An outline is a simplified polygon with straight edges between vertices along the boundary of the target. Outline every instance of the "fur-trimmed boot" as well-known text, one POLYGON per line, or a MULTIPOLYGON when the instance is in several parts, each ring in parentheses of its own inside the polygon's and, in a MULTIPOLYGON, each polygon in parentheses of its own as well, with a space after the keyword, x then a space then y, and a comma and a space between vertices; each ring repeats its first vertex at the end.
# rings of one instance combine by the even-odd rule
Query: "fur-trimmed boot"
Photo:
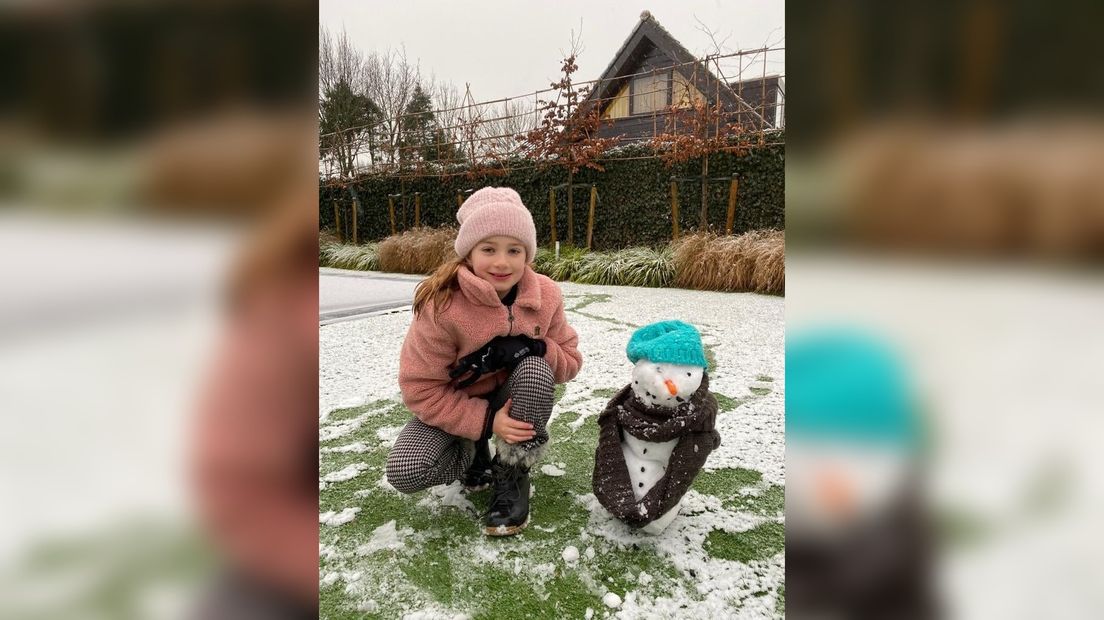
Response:
POLYGON ((492 464, 489 448, 489 439, 484 439, 475 442, 475 455, 473 461, 464 476, 463 483, 465 490, 472 492, 480 491, 490 487, 493 481, 492 464))
POLYGON ((509 536, 519 533, 529 522, 529 495, 530 491, 529 468, 519 463, 507 464, 497 454, 492 462, 494 490, 484 522, 484 532, 491 536, 509 536))

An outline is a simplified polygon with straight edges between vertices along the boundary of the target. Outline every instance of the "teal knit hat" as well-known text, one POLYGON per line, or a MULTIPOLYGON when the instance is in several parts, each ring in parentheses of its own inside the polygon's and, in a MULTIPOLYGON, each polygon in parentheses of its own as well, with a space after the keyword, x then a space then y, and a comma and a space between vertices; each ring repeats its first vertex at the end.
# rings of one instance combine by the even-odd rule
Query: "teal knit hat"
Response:
POLYGON ((657 362, 708 368, 700 335, 695 327, 682 321, 672 320, 649 324, 637 330, 630 338, 626 350, 629 360, 634 364, 641 358, 657 362))
POLYGON ((921 448, 924 440, 922 424, 906 368, 896 352, 879 337, 856 328, 838 326, 801 331, 788 334, 785 348, 786 374, 785 414, 787 439, 834 440, 893 445, 912 452, 921 448))

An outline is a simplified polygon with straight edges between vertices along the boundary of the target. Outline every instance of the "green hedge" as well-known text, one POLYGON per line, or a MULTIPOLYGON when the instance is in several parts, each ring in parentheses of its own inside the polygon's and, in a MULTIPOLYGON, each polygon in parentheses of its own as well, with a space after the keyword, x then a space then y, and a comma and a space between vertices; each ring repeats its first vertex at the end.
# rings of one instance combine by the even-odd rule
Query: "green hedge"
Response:
MULTIPOLYGON (((334 201, 343 209, 342 222, 351 213, 352 189, 359 195, 358 237, 361 242, 381 240, 390 234, 387 194, 404 193, 404 200, 396 200, 396 221, 399 232, 414 226, 414 192, 422 192, 421 225, 434 227, 455 225, 456 193, 489 185, 513 187, 532 211, 541 245, 550 241, 549 187, 567 182, 567 173, 560 168, 537 169, 529 162, 520 160, 507 163, 511 167, 523 167, 504 176, 490 176, 470 180, 462 176, 400 180, 397 176, 363 176, 347 187, 331 186, 324 182, 320 185, 320 228, 334 228, 334 201)), ((671 240, 669 177, 700 176, 700 159, 668 168, 657 158, 607 162, 605 172, 585 169, 575 175, 575 183, 596 183, 599 195, 594 224, 594 249, 603 250, 637 246, 659 246, 671 240)), ((733 234, 764 228, 784 228, 784 146, 778 145, 753 149, 742 157, 724 153, 710 155, 709 176, 715 178, 739 174, 739 192, 733 234)), ((701 191, 698 182, 680 183, 680 227, 684 232, 698 229, 701 191)), ((709 220, 713 230, 723 230, 727 213, 728 183, 710 183, 709 220)), ((585 246, 589 193, 587 187, 574 189, 574 242, 585 246)), ((563 242, 567 239, 566 189, 557 192, 557 238, 563 242)), ((637 157, 655 154, 649 146, 620 147, 613 157, 637 157)))

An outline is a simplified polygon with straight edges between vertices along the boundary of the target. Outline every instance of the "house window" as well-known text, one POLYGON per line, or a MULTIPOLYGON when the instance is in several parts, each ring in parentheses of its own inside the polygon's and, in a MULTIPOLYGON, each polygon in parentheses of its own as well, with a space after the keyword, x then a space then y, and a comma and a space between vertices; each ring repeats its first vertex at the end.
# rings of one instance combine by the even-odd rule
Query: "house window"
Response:
POLYGON ((669 93, 669 71, 658 74, 641 76, 633 79, 631 83, 632 92, 630 113, 634 115, 650 113, 661 110, 668 105, 669 93))

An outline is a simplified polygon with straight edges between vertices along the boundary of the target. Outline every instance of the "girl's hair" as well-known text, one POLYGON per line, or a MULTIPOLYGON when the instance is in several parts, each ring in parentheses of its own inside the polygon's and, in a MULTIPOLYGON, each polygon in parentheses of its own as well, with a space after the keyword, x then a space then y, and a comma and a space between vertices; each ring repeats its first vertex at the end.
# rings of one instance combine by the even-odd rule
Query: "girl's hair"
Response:
POLYGON ((421 311, 425 310, 427 305, 432 305, 434 321, 441 311, 445 310, 451 302, 453 291, 459 288, 458 277, 458 271, 467 264, 467 259, 463 257, 457 257, 439 266, 433 274, 418 285, 415 292, 413 307, 413 314, 418 315, 421 311))

